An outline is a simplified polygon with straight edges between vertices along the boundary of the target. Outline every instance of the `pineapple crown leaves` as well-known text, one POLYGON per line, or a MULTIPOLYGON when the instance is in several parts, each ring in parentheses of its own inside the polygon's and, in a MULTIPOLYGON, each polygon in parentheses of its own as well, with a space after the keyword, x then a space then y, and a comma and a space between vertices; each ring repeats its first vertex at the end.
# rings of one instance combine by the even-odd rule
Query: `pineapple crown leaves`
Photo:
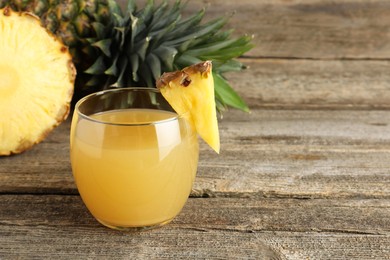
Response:
POLYGON ((111 10, 113 19, 109 25, 97 22, 93 26, 96 31, 96 37, 87 39, 98 54, 94 63, 83 72, 92 76, 85 87, 93 89, 96 84, 102 84, 102 78, 106 84, 105 88, 111 87, 142 86, 154 87, 156 81, 162 73, 180 69, 205 60, 213 60, 213 72, 217 110, 222 111, 229 107, 240 109, 244 111, 250 111, 245 103, 229 84, 223 74, 232 71, 240 71, 246 67, 235 59, 248 51, 253 47, 251 43, 252 37, 244 36, 237 38, 232 38, 232 31, 221 31, 231 17, 221 17, 205 23, 201 23, 205 13, 205 9, 200 10, 186 19, 182 19, 182 11, 186 4, 179 0, 170 6, 167 1, 163 1, 157 6, 153 0, 148 0, 144 7, 139 9, 133 0, 129 0, 125 11, 119 10, 116 4, 112 4, 111 10))

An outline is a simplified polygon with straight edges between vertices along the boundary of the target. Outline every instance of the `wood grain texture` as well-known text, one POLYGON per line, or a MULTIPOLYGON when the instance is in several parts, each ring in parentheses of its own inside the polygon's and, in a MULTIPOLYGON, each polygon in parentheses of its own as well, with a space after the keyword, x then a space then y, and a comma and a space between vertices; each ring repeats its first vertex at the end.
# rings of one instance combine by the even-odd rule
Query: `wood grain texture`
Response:
POLYGON ((390 192, 389 157, 389 119, 390 114, 386 111, 332 111, 272 110, 257 110, 248 115, 233 112, 226 116, 221 125, 222 152, 218 157, 207 150, 202 151, 198 179, 194 187, 211 196, 218 196, 237 193, 250 196, 323 197, 388 197, 390 192))
POLYGON ((241 61, 250 68, 241 72, 227 73, 226 75, 233 87, 248 104, 250 108, 316 109, 390 109, 390 61, 362 61, 340 60, 329 61, 299 60, 261 59, 241 59, 241 61))
MULTIPOLYGON (((67 259, 71 258, 78 259, 243 259, 283 259, 275 250, 265 245, 263 238, 257 235, 245 233, 234 233, 226 231, 215 231, 205 232, 193 230, 180 229, 158 230, 153 232, 137 234, 130 234, 108 231, 102 228, 87 229, 80 227, 51 227, 46 225, 39 227, 12 227, 6 226, 0 231, 1 237, 0 256, 7 256, 3 259, 38 259, 44 257, 49 257, 59 259, 67 259), (3 234, 13 233, 12 240, 3 234)), ((371 250, 365 249, 364 255, 368 255, 371 250)), ((387 238, 380 238, 380 242, 385 242, 387 238)))
POLYGON ((254 200, 225 198, 190 199, 180 215, 170 224, 160 229, 145 233, 129 234, 110 230, 97 223, 89 214, 78 196, 0 195, 0 217, 0 255, 27 257, 41 256, 62 257, 76 256, 81 257, 107 257, 175 258, 242 259, 245 255, 245 259, 303 259, 301 257, 314 257, 318 259, 337 259, 353 257, 357 259, 376 259, 390 253, 390 205, 388 200, 334 200, 258 199, 254 200))
MULTIPOLYGON (((390 176, 388 172, 390 165, 390 114, 386 111, 363 111, 341 110, 337 111, 301 110, 255 110, 250 115, 235 110, 226 114, 220 122, 221 141, 221 155, 216 155, 202 141, 198 174, 192 193, 193 197, 251 197, 342 198, 390 198, 390 176)), ((72 177, 69 159, 69 120, 55 130, 45 141, 32 150, 17 156, 0 158, 0 193, 34 193, 73 194, 77 193, 72 177)))
POLYGON ((362 0, 241 0, 190 0, 183 16, 189 15, 206 6, 206 21, 236 11, 225 28, 236 28, 234 35, 253 34, 256 46, 240 60, 251 68, 239 73, 226 74, 232 85, 250 106, 252 111, 249 115, 232 109, 220 120, 221 154, 217 155, 202 142, 198 172, 190 199, 179 216, 171 223, 163 228, 149 232, 133 234, 118 232, 103 227, 90 215, 79 197, 72 177, 69 156, 69 141, 70 119, 50 134, 46 140, 29 151, 16 156, 0 157, 0 259, 39 259, 43 258, 74 259, 291 259, 389 259, 390 253, 390 69, 390 2, 379 0, 366 1, 362 0))
MULTIPOLYGON (((254 35, 255 48, 246 54, 250 57, 261 57, 300 58, 311 59, 390 59, 390 33, 389 29, 390 5, 389 1, 377 0, 368 1, 362 0, 340 0, 336 1, 326 0, 243 0, 239 1, 231 0, 207 0, 199 1, 191 0, 188 4, 184 14, 189 15, 205 7, 207 11, 205 21, 218 17, 234 13, 225 29, 235 28, 235 35, 254 35)), ((138 0, 139 6, 143 6, 144 0, 138 0)))
POLYGON ((7 193, 74 193, 76 192, 70 166, 69 141, 71 117, 70 117, 46 137, 43 142, 33 147, 32 149, 21 154, 5 157, 0 157, 0 192, 7 193))

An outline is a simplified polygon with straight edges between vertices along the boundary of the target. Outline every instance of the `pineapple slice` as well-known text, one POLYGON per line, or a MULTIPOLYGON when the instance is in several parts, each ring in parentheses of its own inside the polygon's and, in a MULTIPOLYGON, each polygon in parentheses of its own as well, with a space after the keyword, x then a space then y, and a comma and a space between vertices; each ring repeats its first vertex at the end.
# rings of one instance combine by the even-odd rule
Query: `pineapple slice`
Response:
POLYGON ((75 77, 76 73, 67 48, 42 26, 39 19, 29 13, 17 13, 6 7, 0 10, 0 155, 8 155, 23 152, 42 140, 51 130, 65 119, 69 113, 70 102, 72 98, 75 77))
POLYGON ((212 65, 211 61, 206 61, 185 68, 180 71, 165 73, 157 80, 157 88, 159 88, 163 96, 177 113, 185 117, 193 126, 201 138, 213 149, 219 154, 220 144, 215 102, 214 93, 214 83, 212 73, 212 65))

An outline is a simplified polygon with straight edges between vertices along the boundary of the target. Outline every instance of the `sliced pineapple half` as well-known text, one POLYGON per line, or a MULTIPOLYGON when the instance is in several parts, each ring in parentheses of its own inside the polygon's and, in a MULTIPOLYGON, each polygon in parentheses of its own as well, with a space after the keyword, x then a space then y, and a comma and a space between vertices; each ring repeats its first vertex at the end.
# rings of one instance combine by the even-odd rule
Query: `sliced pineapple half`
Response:
POLYGON ((50 131, 67 117, 73 92, 75 76, 76 73, 68 49, 42 26, 39 19, 31 14, 14 12, 8 8, 0 9, 0 155, 8 155, 23 152, 42 140, 50 131))
POLYGON ((199 135, 208 145, 218 153, 220 149, 220 142, 214 94, 214 83, 212 73, 212 65, 211 61, 206 61, 185 68, 180 71, 165 73, 157 80, 157 86, 166 100, 179 115, 182 115, 192 124, 199 135))

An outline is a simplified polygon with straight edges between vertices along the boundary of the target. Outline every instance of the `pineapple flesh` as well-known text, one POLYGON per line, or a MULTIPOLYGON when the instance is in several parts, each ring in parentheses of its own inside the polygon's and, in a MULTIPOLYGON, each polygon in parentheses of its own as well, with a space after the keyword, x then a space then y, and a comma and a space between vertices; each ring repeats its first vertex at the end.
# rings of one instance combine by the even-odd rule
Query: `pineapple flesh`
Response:
POLYGON ((219 153, 220 147, 219 133, 214 94, 214 83, 212 73, 212 65, 211 61, 206 61, 185 68, 179 71, 164 73, 157 81, 157 86, 164 97, 176 112, 187 119, 199 135, 215 152, 219 153))
POLYGON ((67 48, 44 28, 37 17, 28 13, 16 13, 9 8, 0 9, 0 143, 0 155, 9 155, 23 152, 42 140, 53 128, 66 119, 69 113, 70 102, 73 94, 75 75, 75 70, 71 60, 71 56, 67 48))

